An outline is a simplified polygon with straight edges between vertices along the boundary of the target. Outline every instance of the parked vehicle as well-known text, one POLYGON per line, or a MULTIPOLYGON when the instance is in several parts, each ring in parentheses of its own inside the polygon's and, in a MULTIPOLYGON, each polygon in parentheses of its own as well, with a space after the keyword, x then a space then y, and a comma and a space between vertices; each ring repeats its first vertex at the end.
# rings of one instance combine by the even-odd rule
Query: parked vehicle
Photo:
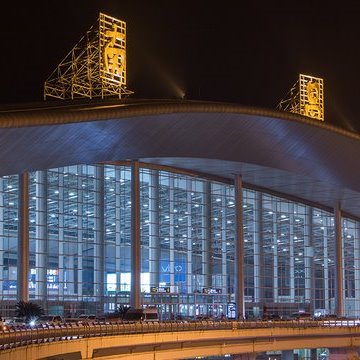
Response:
POLYGON ((312 318, 312 317, 311 313, 304 311, 300 311, 292 314, 291 317, 292 319, 301 320, 311 320, 312 318))
POLYGON ((159 321, 157 309, 153 307, 150 308, 138 309, 129 309, 126 313, 124 317, 125 322, 126 321, 159 321))
POLYGON ((35 320, 35 325, 45 325, 47 326, 52 325, 56 325, 60 324, 64 322, 64 320, 61 316, 57 315, 45 315, 38 318, 36 322, 35 320))
POLYGON ((97 320, 97 319, 96 315, 90 314, 80 314, 78 318, 78 322, 93 322, 97 320))

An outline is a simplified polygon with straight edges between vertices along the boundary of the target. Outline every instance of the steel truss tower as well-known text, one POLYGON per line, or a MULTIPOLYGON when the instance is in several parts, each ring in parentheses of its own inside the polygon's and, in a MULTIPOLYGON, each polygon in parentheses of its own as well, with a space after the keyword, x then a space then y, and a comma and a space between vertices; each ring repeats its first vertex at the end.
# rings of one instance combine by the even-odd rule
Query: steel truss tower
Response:
POLYGON ((116 97, 121 98, 131 95, 133 92, 127 89, 126 76, 126 23, 122 21, 104 14, 100 13, 96 24, 92 26, 62 61, 44 83, 44 99, 51 97, 62 99, 72 99, 82 97, 93 99, 92 98, 116 97))
POLYGON ((324 121, 324 92, 323 79, 314 77, 308 75, 300 74, 299 79, 290 90, 285 98, 281 100, 277 107, 280 110, 282 110, 300 114, 306 116, 319 120, 324 121))

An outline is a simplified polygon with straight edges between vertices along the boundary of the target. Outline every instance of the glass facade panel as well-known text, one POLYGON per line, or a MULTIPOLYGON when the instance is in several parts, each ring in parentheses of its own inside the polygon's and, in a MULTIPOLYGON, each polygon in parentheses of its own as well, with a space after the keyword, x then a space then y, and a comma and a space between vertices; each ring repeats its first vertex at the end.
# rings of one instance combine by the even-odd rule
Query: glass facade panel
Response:
MULTIPOLYGON (((131 278, 132 224, 131 167, 123 165, 80 165, 29 173, 29 299, 38 302, 49 312, 56 311, 66 316, 74 316, 84 312, 101 314, 115 310, 118 306, 130 303, 131 278)), ((236 211, 234 186, 180 173, 144 167, 140 169, 140 213, 141 305, 157 305, 162 319, 205 315, 219 317, 226 312, 227 303, 235 301, 235 287, 236 211)), ((300 310, 330 314, 336 312, 336 266, 334 214, 296 202, 250 189, 243 189, 243 272, 245 309, 247 317, 260 317, 268 312, 286 316, 300 310)), ((17 299, 17 270, 22 260, 17 257, 19 242, 19 176, 0 177, 0 290, 4 315, 17 299)), ((360 271, 359 222, 342 217, 343 280, 345 315, 360 316, 360 271)))

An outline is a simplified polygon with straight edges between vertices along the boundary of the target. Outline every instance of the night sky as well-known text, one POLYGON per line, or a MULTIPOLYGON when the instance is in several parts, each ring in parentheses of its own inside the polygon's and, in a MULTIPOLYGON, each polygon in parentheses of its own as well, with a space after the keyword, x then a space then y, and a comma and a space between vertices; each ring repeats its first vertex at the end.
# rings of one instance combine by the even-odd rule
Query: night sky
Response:
POLYGON ((324 2, 308 1, 216 1, 216 5, 208 1, 118 1, 73 0, 69 1, 49 1, 41 7, 36 1, 23 4, 13 1, 8 10, 2 12, 1 31, 1 71, 0 104, 24 103, 42 101, 43 83, 60 62, 97 19, 99 11, 127 22, 127 60, 128 88, 135 91, 135 98, 157 99, 176 98, 184 94, 187 99, 219 101, 274 109, 295 82, 301 73, 324 78, 325 94, 325 121, 352 131, 360 131, 360 1, 341 1, 332 6, 324 2))

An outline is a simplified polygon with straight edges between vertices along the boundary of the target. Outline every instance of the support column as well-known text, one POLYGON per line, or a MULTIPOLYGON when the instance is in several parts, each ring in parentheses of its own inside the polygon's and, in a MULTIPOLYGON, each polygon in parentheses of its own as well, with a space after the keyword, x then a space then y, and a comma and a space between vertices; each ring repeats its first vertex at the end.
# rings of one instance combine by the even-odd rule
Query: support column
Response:
MULTIPOLYGON (((169 182, 169 217, 170 215, 169 222, 169 265, 168 269, 169 273, 169 286, 173 286, 175 282, 175 278, 174 273, 175 269, 175 199, 174 182, 174 178, 170 173, 169 182)), ((178 241, 180 239, 176 239, 178 241)))
POLYGON ((262 245, 262 193, 257 191, 255 193, 255 213, 254 218, 255 222, 254 229, 254 242, 253 246, 254 256, 254 297, 253 302, 259 304, 264 299, 263 292, 263 283, 264 275, 261 269, 262 269, 263 248, 262 245))
POLYGON ((48 244, 47 235, 47 175, 46 171, 37 171, 35 176, 36 184, 36 234, 35 238, 36 276, 36 284, 35 289, 36 299, 44 301, 46 300, 47 292, 47 270, 48 266, 47 262, 48 258, 47 242, 48 244))
POLYGON ((235 234, 236 238, 235 240, 234 269, 234 282, 235 300, 237 307, 238 317, 241 319, 245 317, 244 287, 244 247, 243 224, 243 196, 242 177, 239 175, 235 175, 235 179, 234 183, 235 189, 235 208, 236 230, 235 234))
POLYGON ((202 226, 203 232, 202 230, 203 242, 203 254, 202 261, 203 267, 202 272, 204 276, 204 287, 212 287, 212 271, 211 246, 212 237, 211 234, 211 185, 209 181, 204 182, 204 203, 202 215, 202 222, 203 222, 202 226))
POLYGON ((290 302, 295 303, 295 255, 296 257, 294 250, 294 204, 290 202, 289 207, 289 253, 290 275, 289 273, 290 279, 290 302))
POLYGON ((121 239, 122 235, 121 230, 122 232, 121 225, 121 218, 123 215, 121 212, 121 186, 125 186, 121 178, 121 169, 119 166, 115 166, 115 232, 116 236, 115 237, 115 263, 116 285, 116 291, 117 293, 121 291, 121 239))
MULTIPOLYGON (((76 288, 77 287, 78 300, 82 300, 83 290, 83 262, 84 258, 83 247, 83 222, 82 220, 84 216, 84 196, 83 191, 78 191, 77 215, 77 225, 78 229, 77 234, 77 280, 76 288)), ((82 188, 82 179, 83 171, 82 166, 78 166, 77 172, 79 176, 78 175, 77 184, 78 184, 77 188, 80 189, 82 188)))
POLYGON ((327 215, 326 217, 324 230, 323 237, 323 279, 324 297, 325 309, 327 313, 333 313, 334 311, 331 306, 331 302, 329 284, 329 265, 328 261, 329 249, 329 228, 331 224, 330 223, 329 218, 327 215))
POLYGON ((18 207, 19 217, 18 242, 19 246, 18 257, 17 288, 17 301, 29 301, 29 175, 27 171, 19 175, 19 195, 18 199, 19 203, 18 207))
POLYGON ((278 296, 279 298, 279 282, 278 267, 279 269, 278 262, 278 243, 277 218, 277 214, 278 210, 276 204, 275 209, 273 215, 272 228, 273 226, 273 280, 273 300, 274 304, 279 302, 278 296))
POLYGON ((105 281, 105 270, 104 266, 105 256, 105 242, 104 205, 104 169, 103 165, 97 165, 95 168, 95 207, 94 211, 95 219, 94 248, 94 296, 100 307, 100 312, 104 312, 104 303, 105 281))
POLYGON ((64 232, 64 174, 61 168, 58 172, 58 237, 59 261, 59 296, 60 300, 65 301, 65 283, 66 287, 67 294, 72 295, 74 294, 74 254, 69 253, 67 257, 67 262, 65 261, 64 246, 65 239, 64 232), (69 258, 72 258, 72 265, 69 265, 69 258), (66 279, 65 276, 65 270, 66 272, 66 279))
POLYGON ((192 218, 192 207, 191 190, 192 192, 191 184, 191 180, 187 180, 187 218, 186 216, 187 222, 187 242, 186 265, 186 279, 187 293, 192 293, 194 289, 193 283, 192 266, 192 244, 194 240, 192 238, 191 222, 192 218))
POLYGON ((138 161, 133 161, 131 165, 131 283, 130 306, 134 308, 140 308, 141 304, 141 294, 140 290, 141 284, 141 250, 140 215, 140 169, 138 161))
POLYGON ((343 274, 343 252, 342 229, 342 218, 341 213, 340 204, 341 203, 337 202, 334 211, 335 236, 335 263, 336 267, 335 288, 335 292, 336 314, 341 317, 344 316, 344 297, 343 274))
POLYGON ((312 207, 306 206, 305 214, 304 233, 304 256, 305 278, 305 300, 304 298, 305 303, 310 303, 311 309, 315 309, 315 276, 313 263, 312 230, 312 221, 313 223, 312 214, 312 207))
POLYGON ((4 180, 1 176, 0 179, 0 234, 3 236, 0 236, 0 289, 1 299, 3 294, 3 293, 4 273, 4 251, 5 253, 4 244, 5 237, 4 228, 4 220, 3 222, 4 216, 4 180))
POLYGON ((159 175, 157 170, 150 170, 149 197, 149 262, 150 282, 150 286, 159 286, 160 255, 160 243, 159 239, 160 235, 159 230, 159 175))
MULTIPOLYGON (((231 225, 227 223, 228 207, 223 207, 223 212, 221 218, 221 245, 222 253, 221 257, 222 263, 222 293, 228 295, 227 301, 230 302, 231 300, 231 295, 228 290, 229 289, 228 278, 228 270, 227 263, 228 265, 227 252, 227 227, 230 227, 231 225)), ((224 202, 226 198, 226 187, 222 184, 220 196, 224 202)), ((211 234, 211 235, 214 240, 214 234, 211 234)))
POLYGON ((354 298, 355 304, 355 309, 353 316, 358 317, 360 316, 360 229, 360 225, 358 221, 356 221, 355 224, 354 245, 354 272, 355 300, 354 298))

